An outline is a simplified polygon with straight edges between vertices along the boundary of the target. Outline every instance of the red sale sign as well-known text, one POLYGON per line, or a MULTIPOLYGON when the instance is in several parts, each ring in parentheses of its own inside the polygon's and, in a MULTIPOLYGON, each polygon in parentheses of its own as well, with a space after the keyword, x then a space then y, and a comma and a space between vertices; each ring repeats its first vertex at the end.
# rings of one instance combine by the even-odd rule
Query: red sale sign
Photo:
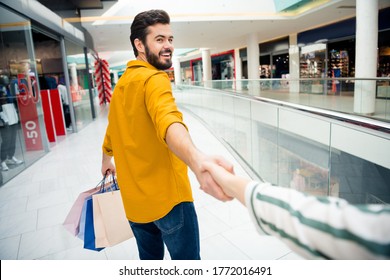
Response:
POLYGON ((36 104, 39 100, 39 93, 37 83, 35 77, 30 77, 23 74, 18 74, 18 78, 19 94, 17 99, 21 124, 23 132, 26 148, 27 151, 35 151, 43 149, 41 134, 38 117, 38 113, 37 111, 36 104))

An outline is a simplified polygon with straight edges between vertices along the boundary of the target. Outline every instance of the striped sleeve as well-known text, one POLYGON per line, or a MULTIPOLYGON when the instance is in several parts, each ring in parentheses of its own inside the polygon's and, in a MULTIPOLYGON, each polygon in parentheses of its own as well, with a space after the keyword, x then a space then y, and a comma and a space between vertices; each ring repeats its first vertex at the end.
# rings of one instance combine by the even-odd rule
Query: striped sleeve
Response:
POLYGON ((246 204, 251 217, 259 231, 281 238, 294 252, 306 258, 313 259, 390 259, 390 205, 352 205, 342 198, 310 196, 292 189, 272 186, 267 183, 250 182, 246 190, 246 204))

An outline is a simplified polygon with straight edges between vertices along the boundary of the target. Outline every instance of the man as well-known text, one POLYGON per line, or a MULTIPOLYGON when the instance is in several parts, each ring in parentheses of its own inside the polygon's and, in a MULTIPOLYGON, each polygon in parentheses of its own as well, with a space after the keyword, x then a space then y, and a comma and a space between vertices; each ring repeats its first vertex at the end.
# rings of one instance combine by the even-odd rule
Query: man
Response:
POLYGON ((150 10, 137 15, 132 23, 130 39, 136 59, 127 63, 127 69, 116 85, 110 105, 109 121, 103 145, 102 173, 116 173, 124 204, 125 211, 137 242, 140 259, 164 259, 164 242, 172 259, 200 259, 200 248, 198 222, 193 203, 192 193, 187 172, 187 165, 194 172, 203 190, 217 198, 224 201, 230 200, 216 184, 209 174, 200 170, 203 162, 214 162, 233 172, 232 165, 219 157, 206 156, 194 146, 180 112, 175 104, 168 75, 163 71, 172 67, 173 39, 168 13, 161 10, 150 10))

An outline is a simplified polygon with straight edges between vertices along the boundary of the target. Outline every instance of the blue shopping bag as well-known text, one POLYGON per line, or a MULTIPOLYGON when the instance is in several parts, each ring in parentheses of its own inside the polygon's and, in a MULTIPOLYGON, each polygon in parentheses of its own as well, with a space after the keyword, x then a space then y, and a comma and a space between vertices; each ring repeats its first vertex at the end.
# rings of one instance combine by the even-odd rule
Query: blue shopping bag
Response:
POLYGON ((93 218, 93 202, 92 197, 90 197, 85 200, 86 209, 85 210, 85 216, 84 237, 84 248, 87 249, 96 251, 100 251, 104 249, 104 247, 98 248, 96 248, 95 243, 95 236, 93 218))

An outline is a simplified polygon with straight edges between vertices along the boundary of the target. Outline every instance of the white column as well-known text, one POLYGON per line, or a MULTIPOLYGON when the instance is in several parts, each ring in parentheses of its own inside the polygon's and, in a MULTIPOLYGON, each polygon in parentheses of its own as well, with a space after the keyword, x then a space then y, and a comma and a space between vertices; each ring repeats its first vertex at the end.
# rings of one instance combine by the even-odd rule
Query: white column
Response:
POLYGON ((242 88, 242 80, 241 82, 242 76, 242 61, 241 61, 239 49, 235 49, 234 52, 234 59, 235 57, 234 66, 235 67, 234 69, 235 77, 234 77, 236 81, 235 82, 235 89, 237 90, 241 90, 242 88))
POLYGON ((203 76, 203 81, 206 87, 207 86, 211 86, 212 76, 212 71, 211 60, 210 49, 201 49, 202 55, 203 76))
POLYGON ((173 59, 174 76, 175 78, 175 85, 179 85, 182 84, 182 80, 181 71, 180 61, 179 57, 174 56, 173 59))
POLYGON ((290 34, 289 39, 289 74, 291 81, 290 79, 289 86, 289 92, 292 93, 299 93, 299 85, 300 69, 300 65, 299 61, 300 59, 299 55, 299 50, 297 38, 297 34, 290 34))
MULTIPOLYGON (((378 29, 378 0, 356 0, 356 49, 355 72, 355 78, 375 78, 377 74, 377 65, 378 29)), ((355 81, 354 104, 354 112, 364 114, 371 114, 375 112, 375 105, 376 85, 376 81, 357 80, 355 81)))
POLYGON ((258 38, 257 34, 253 33, 248 36, 247 49, 248 72, 248 79, 259 79, 259 65, 260 65, 259 61, 259 57, 260 53, 259 48, 258 38))
POLYGON ((256 80, 254 81, 249 81, 248 86, 250 95, 256 95, 256 96, 260 94, 259 74, 260 58, 260 52, 259 48, 258 37, 256 33, 253 33, 248 36, 247 43, 247 50, 248 72, 248 79, 251 80, 256 80))

